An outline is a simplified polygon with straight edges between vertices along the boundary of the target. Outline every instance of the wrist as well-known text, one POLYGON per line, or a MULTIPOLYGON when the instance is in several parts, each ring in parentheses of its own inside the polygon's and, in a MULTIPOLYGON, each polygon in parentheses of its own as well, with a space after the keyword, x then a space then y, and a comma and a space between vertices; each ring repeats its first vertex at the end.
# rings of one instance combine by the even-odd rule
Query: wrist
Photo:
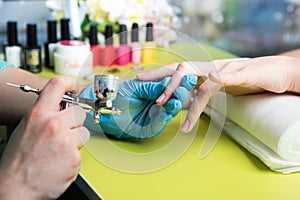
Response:
POLYGON ((296 64, 292 66, 289 70, 289 73, 292 75, 290 76, 291 80, 289 81, 291 81, 290 86, 288 89, 288 91, 293 92, 300 94, 300 59, 295 59, 296 64))
POLYGON ((33 191, 28 184, 24 183, 24 181, 22 181, 23 178, 21 174, 17 173, 6 172, 5 168, 4 167, 0 165, 0 199, 3 200, 12 200, 17 199, 30 200, 41 199, 36 191, 33 191))

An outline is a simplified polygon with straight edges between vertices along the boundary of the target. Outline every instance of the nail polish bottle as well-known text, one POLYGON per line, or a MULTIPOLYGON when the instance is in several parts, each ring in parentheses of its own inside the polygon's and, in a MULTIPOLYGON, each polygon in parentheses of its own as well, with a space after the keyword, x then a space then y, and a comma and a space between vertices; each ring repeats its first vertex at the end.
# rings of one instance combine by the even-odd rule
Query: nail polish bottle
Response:
POLYGON ((116 56, 116 49, 113 45, 113 29, 112 25, 108 24, 105 29, 105 45, 102 49, 101 47, 100 56, 100 64, 103 66, 111 66, 115 64, 116 56))
POLYGON ((47 20, 47 40, 44 45, 45 57, 45 65, 46 67, 54 69, 54 52, 57 45, 58 40, 57 37, 57 24, 56 20, 52 19, 48 19, 50 20, 47 20))
POLYGON ((147 23, 146 26, 146 38, 144 44, 142 46, 142 62, 145 63, 151 63, 155 62, 156 58, 156 45, 154 41, 153 34, 153 24, 151 23, 147 23))
POLYGON ((130 61, 131 47, 132 46, 128 45, 127 38, 127 29, 126 25, 122 24, 119 27, 119 38, 120 44, 118 48, 117 49, 117 64, 122 66, 123 65, 127 65, 130 61))
POLYGON ((89 37, 90 49, 93 55, 93 66, 99 66, 100 64, 100 48, 97 36, 98 34, 97 26, 96 24, 92 24, 90 27, 89 32, 89 37))
POLYGON ((66 40, 70 40, 71 39, 70 32, 69 24, 70 20, 69 18, 61 18, 60 23, 60 28, 61 36, 60 41, 66 40))
POLYGON ((139 41, 139 28, 137 23, 133 23, 132 25, 131 32, 131 44, 130 44, 132 49, 131 50, 131 60, 133 64, 140 64, 141 60, 141 45, 139 41))
POLYGON ((4 59, 6 61, 16 67, 20 68, 22 64, 22 48, 21 46, 18 42, 17 23, 16 21, 8 21, 7 24, 7 43, 3 45, 4 59))
POLYGON ((36 73, 41 72, 42 68, 41 59, 41 47, 38 45, 37 40, 37 27, 36 23, 28 23, 26 27, 26 33, 27 41, 26 45, 24 49, 24 55, 25 69, 31 72, 36 73))

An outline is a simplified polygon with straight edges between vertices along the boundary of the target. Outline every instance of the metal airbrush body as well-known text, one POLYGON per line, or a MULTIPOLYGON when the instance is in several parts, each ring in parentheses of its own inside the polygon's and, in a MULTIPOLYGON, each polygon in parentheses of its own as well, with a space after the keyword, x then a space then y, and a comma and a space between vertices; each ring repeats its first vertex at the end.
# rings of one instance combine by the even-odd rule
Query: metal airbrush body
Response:
MULTIPOLYGON (((95 95, 100 98, 96 100, 89 99, 78 96, 74 96, 69 92, 64 95, 61 104, 63 110, 70 106, 75 105, 79 105, 88 112, 93 112, 94 122, 98 124, 101 114, 119 114, 122 112, 116 108, 112 106, 112 102, 116 97, 118 91, 119 81, 119 77, 111 75, 95 75, 94 80, 95 95)), ((40 89, 33 88, 27 85, 19 85, 11 83, 6 83, 6 85, 18 88, 25 92, 32 92, 38 95, 42 92, 40 89)))

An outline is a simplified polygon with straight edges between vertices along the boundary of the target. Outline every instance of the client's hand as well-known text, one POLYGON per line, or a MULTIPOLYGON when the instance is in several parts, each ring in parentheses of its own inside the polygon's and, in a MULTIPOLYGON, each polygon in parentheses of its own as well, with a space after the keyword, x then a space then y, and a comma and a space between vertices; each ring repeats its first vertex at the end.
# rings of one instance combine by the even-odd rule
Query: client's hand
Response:
MULTIPOLYGON (((251 88, 260 88, 260 92, 265 90, 277 93, 282 93, 288 91, 300 93, 300 83, 299 79, 300 71, 299 64, 300 66, 300 59, 284 56, 267 56, 265 57, 260 57, 246 60, 236 61, 214 61, 215 66, 219 69, 219 73, 213 73, 209 74, 209 78, 213 81, 222 84, 226 87, 226 92, 236 95, 237 91, 228 87, 236 86, 243 87, 243 90, 251 88)), ((248 90, 246 93, 248 94, 257 92, 257 90, 252 92, 248 90)))
MULTIPOLYGON (((92 112, 88 115, 85 124, 92 132, 103 132, 114 136, 118 138, 124 138, 145 139, 156 135, 165 129, 173 117, 177 115, 182 108, 182 106, 186 101, 189 94, 188 90, 192 90, 196 82, 196 77, 187 80, 184 86, 177 87, 169 101, 163 106, 157 105, 155 101, 161 94, 169 83, 171 78, 165 78, 161 81, 157 82, 147 82, 135 80, 128 80, 121 83, 120 85, 118 94, 116 98, 113 102, 113 106, 123 111, 120 115, 116 115, 102 114, 99 121, 99 124, 93 124, 92 119, 92 112)), ((93 85, 89 85, 81 94, 80 96, 91 99, 96 99, 94 91, 93 85)))
POLYGON ((269 56, 267 57, 261 57, 250 59, 228 59, 209 62, 189 62, 175 63, 158 68, 147 72, 143 72, 137 75, 137 79, 146 81, 157 80, 167 76, 172 76, 172 79, 166 90, 160 95, 156 101, 158 104, 163 105, 167 102, 172 95, 174 90, 181 84, 183 75, 193 74, 199 76, 197 91, 194 101, 191 103, 187 117, 181 129, 182 131, 189 132, 194 126, 198 120, 200 115, 203 111, 213 94, 218 91, 224 86, 227 93, 238 95, 252 94, 262 92, 267 90, 278 93, 289 91, 300 93, 300 67, 299 69, 300 59, 284 56, 269 56))

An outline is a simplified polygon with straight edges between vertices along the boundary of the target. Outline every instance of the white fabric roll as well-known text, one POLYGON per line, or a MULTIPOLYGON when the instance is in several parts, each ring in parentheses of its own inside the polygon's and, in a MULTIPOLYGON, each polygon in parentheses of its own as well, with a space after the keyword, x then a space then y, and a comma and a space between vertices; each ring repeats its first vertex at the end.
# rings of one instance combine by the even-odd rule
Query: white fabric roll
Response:
MULTIPOLYGON (((263 162, 273 170, 282 172, 283 173, 288 173, 300 170, 300 97, 295 95, 284 94, 262 93, 264 94, 237 96, 227 95, 227 104, 226 113, 223 112, 224 108, 219 107, 220 103, 214 103, 213 111, 216 111, 227 117, 224 128, 225 132, 256 156, 260 158, 263 162)), ((221 91, 213 96, 215 102, 221 101, 221 91)), ((208 106, 205 113, 210 114, 211 107, 208 106)))

